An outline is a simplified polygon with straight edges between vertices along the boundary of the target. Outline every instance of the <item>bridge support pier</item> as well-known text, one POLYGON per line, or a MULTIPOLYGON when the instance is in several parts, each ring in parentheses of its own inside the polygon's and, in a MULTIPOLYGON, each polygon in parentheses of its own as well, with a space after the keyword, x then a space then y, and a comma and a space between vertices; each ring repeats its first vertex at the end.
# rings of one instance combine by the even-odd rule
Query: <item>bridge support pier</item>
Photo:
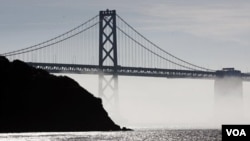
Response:
POLYGON ((119 104, 118 104, 119 99, 118 90, 118 75, 109 75, 99 74, 99 97, 102 98, 103 102, 103 105, 107 108, 113 112, 111 113, 117 113, 118 111, 119 104))
POLYGON ((229 123, 227 124, 237 123, 244 117, 243 113, 243 88, 242 83, 241 72, 233 69, 234 68, 229 68, 231 69, 224 69, 221 71, 217 71, 216 73, 216 77, 214 85, 215 101, 215 110, 214 108, 215 116, 216 120, 222 124, 229 123))

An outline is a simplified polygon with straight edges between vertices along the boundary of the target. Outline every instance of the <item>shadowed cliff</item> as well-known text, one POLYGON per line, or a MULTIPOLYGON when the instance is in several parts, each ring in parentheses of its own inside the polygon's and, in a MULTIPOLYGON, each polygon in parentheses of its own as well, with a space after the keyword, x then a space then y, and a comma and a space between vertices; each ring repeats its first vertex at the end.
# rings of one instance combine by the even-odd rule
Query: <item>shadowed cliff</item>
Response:
POLYGON ((33 68, 21 61, 17 60, 10 62, 4 57, 0 57, 0 132, 26 132, 49 131, 98 131, 121 130, 119 126, 114 123, 109 117, 107 113, 103 108, 101 99, 95 97, 83 88, 79 86, 79 84, 69 77, 63 76, 54 76, 43 70, 33 68))

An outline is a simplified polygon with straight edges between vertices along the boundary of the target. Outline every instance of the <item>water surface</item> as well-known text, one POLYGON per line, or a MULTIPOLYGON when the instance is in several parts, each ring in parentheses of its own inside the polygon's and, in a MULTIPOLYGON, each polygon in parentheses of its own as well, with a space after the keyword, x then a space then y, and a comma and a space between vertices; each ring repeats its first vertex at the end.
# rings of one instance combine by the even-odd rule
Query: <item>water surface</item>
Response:
POLYGON ((204 129, 180 130, 174 129, 176 130, 164 129, 137 129, 139 130, 124 132, 57 132, 49 133, 45 132, 39 133, 18 133, 0 134, 0 141, 157 141, 211 141, 220 141, 221 139, 221 132, 220 130, 212 129, 204 129))

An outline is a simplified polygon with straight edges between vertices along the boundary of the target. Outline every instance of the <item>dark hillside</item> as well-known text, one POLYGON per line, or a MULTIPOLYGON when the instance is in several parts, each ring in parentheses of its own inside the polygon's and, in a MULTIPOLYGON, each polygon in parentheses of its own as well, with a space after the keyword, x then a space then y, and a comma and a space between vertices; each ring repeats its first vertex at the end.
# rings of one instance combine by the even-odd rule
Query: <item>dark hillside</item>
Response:
POLYGON ((48 131, 98 131, 121 130, 119 126, 112 121, 103 107, 101 99, 95 97, 83 88, 79 86, 79 84, 70 78, 65 76, 54 76, 45 71, 33 68, 21 61, 17 60, 10 62, 4 57, 0 57, 0 132, 25 132, 48 131))

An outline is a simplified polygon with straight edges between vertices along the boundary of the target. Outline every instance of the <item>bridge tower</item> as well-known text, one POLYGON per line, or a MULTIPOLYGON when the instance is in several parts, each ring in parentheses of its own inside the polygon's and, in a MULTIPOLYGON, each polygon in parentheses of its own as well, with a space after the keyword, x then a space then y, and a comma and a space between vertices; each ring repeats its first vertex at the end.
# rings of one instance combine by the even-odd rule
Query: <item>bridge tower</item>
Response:
POLYGON ((116 23, 116 11, 114 10, 107 10, 105 11, 100 11, 99 16, 99 69, 99 95, 103 100, 105 106, 110 106, 108 107, 112 110, 117 110, 113 112, 117 112, 118 108, 118 82, 117 65, 118 67, 117 60, 117 44, 116 23), (108 69, 106 68, 111 68, 111 74, 103 73, 103 69, 108 69))

